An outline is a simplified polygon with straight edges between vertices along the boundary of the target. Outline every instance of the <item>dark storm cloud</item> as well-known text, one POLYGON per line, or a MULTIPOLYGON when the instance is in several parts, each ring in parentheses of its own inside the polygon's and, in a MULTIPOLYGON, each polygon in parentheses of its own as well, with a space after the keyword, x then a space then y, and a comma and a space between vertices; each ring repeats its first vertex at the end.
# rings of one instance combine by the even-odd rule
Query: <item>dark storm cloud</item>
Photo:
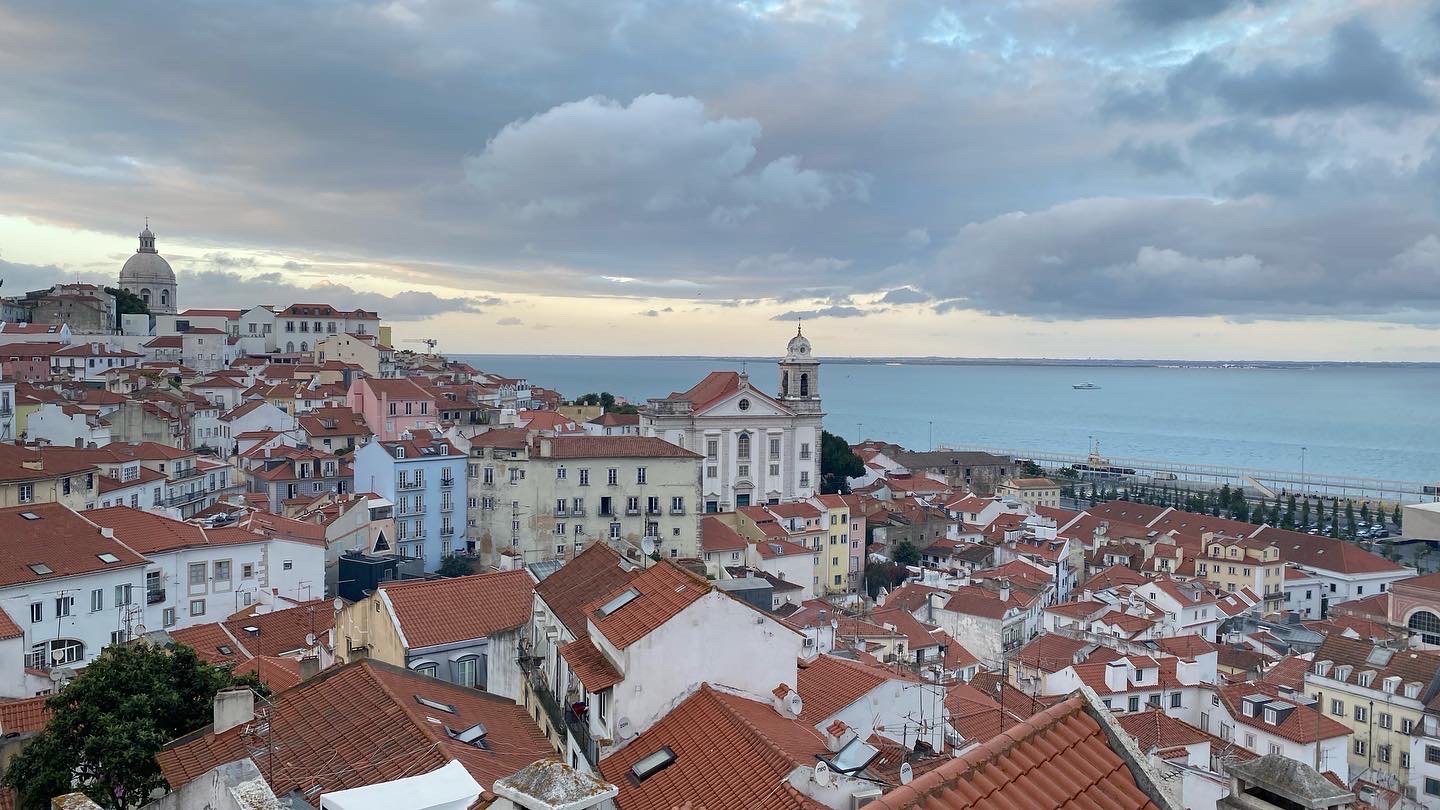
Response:
MULTIPOLYGON (((1042 4, 945 4, 937 0, 774 3, 555 0, 551 2, 260 2, 238 6, 57 2, 0 6, 0 76, 0 127, 0 214, 127 235, 149 214, 164 237, 210 246, 177 267, 190 303, 314 297, 305 280, 337 268, 322 293, 402 319, 477 310, 518 292, 631 297, 663 313, 662 299, 750 306, 761 300, 798 308, 784 316, 855 317, 866 312, 851 299, 887 290, 881 301, 1064 318, 1329 312, 1339 317, 1440 307, 1395 262, 1440 229, 1436 112, 1416 66, 1437 54, 1425 7, 1400 1, 1338 26, 1311 4, 1225 0, 1117 0, 1058 15, 1042 4), (403 286, 465 290, 366 299, 343 267, 390 267, 403 286), (287 264, 262 266, 243 254, 256 248, 286 254, 287 264), (1407 292, 1385 296, 1381 278, 1407 292)), ((43 270, 14 270, 17 279, 39 287, 43 270)))
POLYGON ((1121 7, 1127 15, 1145 24, 1160 27, 1167 27, 1217 16, 1234 9, 1253 5, 1260 6, 1265 4, 1263 0, 1122 0, 1121 7))

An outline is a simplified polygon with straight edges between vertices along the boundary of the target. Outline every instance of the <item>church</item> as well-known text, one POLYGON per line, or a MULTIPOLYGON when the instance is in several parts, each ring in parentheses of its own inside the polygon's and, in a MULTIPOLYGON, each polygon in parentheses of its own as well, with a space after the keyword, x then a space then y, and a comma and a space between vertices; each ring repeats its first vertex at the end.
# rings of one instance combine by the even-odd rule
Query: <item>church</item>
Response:
POLYGON ((640 415, 641 435, 655 436, 703 455, 700 488, 705 512, 727 511, 745 506, 809 498, 818 492, 820 447, 823 415, 820 397, 820 364, 798 326, 796 335, 789 341, 784 358, 779 361, 778 396, 754 386, 745 372, 714 371, 688 390, 649 400, 640 415))
POLYGON ((174 315, 177 311, 177 284, 175 274, 166 260, 158 254, 155 244, 155 237, 147 224, 139 235, 139 247, 134 255, 130 256, 121 269, 118 287, 138 296, 148 307, 152 315, 174 315))

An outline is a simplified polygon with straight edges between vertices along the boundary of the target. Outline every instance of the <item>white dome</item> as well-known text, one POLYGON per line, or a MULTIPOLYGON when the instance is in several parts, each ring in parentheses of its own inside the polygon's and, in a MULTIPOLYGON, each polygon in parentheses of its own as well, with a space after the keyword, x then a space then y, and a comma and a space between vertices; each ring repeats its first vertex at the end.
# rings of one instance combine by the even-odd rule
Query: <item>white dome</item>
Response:
POLYGON ((149 252, 138 252, 127 259, 122 268, 119 279, 122 286, 133 284, 176 284, 175 274, 166 260, 157 253, 149 252))
POLYGON ((808 339, 797 331, 797 335, 791 339, 787 345, 787 356, 796 357, 806 357, 810 356, 811 350, 811 345, 808 339))

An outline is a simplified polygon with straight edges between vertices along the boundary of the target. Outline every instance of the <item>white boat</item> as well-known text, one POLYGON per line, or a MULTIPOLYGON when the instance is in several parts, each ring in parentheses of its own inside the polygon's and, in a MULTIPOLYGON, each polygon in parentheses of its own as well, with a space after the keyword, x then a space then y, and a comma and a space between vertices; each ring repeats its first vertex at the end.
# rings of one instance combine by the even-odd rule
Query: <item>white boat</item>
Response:
POLYGON ((1088 382, 1079 384, 1075 384, 1071 387, 1077 390, 1099 390, 1101 386, 1088 382))

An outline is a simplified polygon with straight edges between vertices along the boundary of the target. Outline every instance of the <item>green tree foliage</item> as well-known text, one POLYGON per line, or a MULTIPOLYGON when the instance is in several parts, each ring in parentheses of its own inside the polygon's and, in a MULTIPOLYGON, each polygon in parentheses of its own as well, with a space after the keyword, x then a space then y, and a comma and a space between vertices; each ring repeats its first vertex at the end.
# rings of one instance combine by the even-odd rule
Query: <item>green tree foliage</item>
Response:
POLYGON ((893 550, 893 556, 895 563, 901 566, 919 566, 921 554, 914 544, 907 540, 905 540, 896 544, 893 550))
POLYGON ((1237 488, 1232 491, 1230 511, 1233 519, 1241 521, 1249 521, 1250 517, 1250 511, 1249 502, 1242 488, 1237 488))
MULTIPOLYGON (((1309 529, 1311 513, 1310 501, 1307 497, 1302 500, 1301 505, 1300 521, 1298 528, 1305 529, 1309 529)), ((1295 502, 1293 494, 1291 497, 1291 503, 1295 502)))
POLYGON ((1363 503, 1359 512, 1360 520, 1368 524, 1371 520, 1370 506, 1368 501, 1363 503))
POLYGON ((269 691, 252 675, 240 678, 200 660, 193 649, 183 645, 168 649, 138 643, 108 647, 59 693, 46 702, 53 714, 46 726, 11 763, 3 780, 17 790, 22 808, 48 808, 53 797, 78 788, 102 807, 118 810, 139 804, 153 791, 167 788, 154 756, 169 741, 200 728, 213 720, 213 697, 220 689, 246 684, 264 696, 269 691))
POLYGON ((1394 507, 1391 518, 1392 523, 1398 528, 1401 527, 1401 521, 1402 513, 1398 502, 1394 507))
POLYGON ((115 297, 117 315, 139 314, 150 315, 148 307, 142 299, 134 293, 122 289, 106 287, 105 292, 115 297))
POLYGON ((823 494, 846 494, 850 491, 846 478, 855 478, 864 475, 864 464, 843 438, 823 430, 821 446, 821 490, 823 494))
POLYGON ((1348 500, 1345 508, 1346 528, 1348 538, 1353 540, 1357 537, 1358 531, 1356 515, 1353 503, 1348 500))
POLYGON ((1316 517, 1315 521, 1317 526, 1318 527, 1323 529, 1326 519, 1326 513, 1323 499, 1317 498, 1316 501, 1316 517))
POLYGON ((893 589, 905 581, 907 574, 904 568, 892 562, 866 564, 865 572, 866 591, 872 599, 876 598, 881 588, 893 589))
POLYGON ((1046 477, 1046 472, 1042 467, 1033 461, 1029 460, 1023 460, 1020 465, 1020 470, 1024 476, 1033 477, 1046 477))
POLYGON ((451 555, 443 558, 441 563, 436 572, 440 577, 457 577, 469 575, 475 572, 473 563, 470 559, 456 555, 451 555))

